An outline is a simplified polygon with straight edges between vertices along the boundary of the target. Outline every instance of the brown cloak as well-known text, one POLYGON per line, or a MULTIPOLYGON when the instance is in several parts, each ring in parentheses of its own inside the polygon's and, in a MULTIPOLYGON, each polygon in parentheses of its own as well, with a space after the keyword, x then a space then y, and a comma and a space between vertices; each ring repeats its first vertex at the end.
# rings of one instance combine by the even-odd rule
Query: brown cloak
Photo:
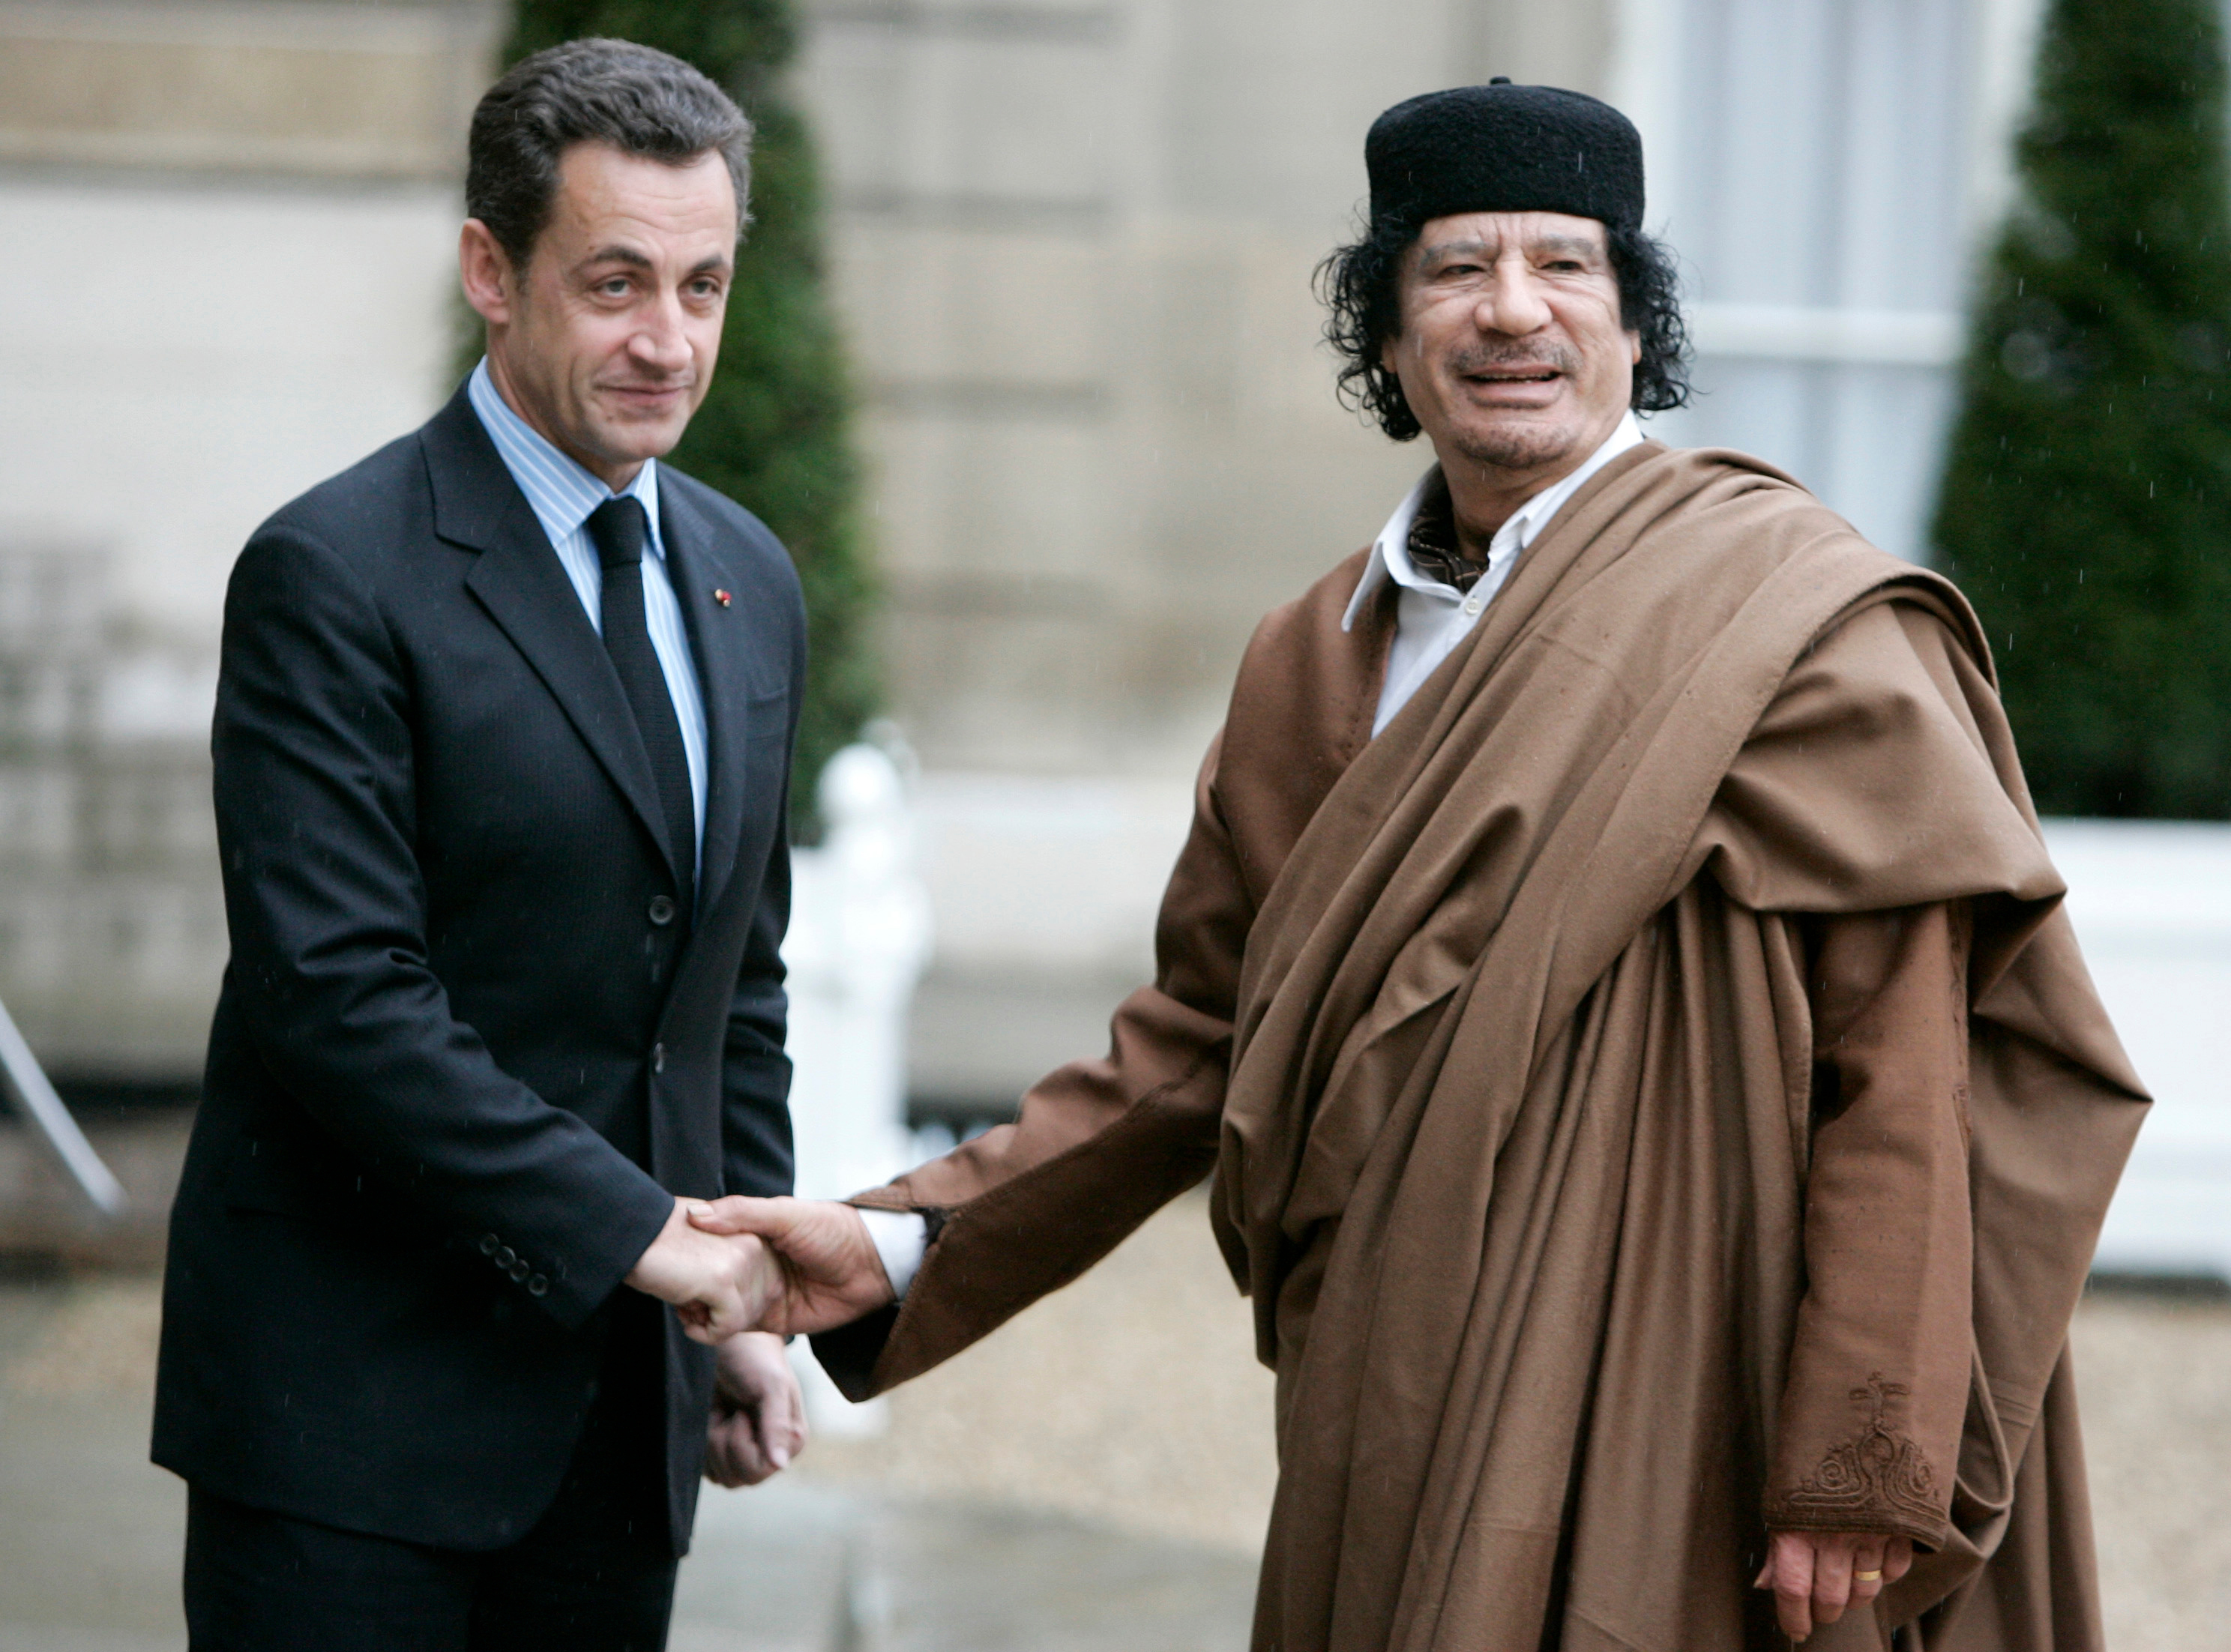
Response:
POLYGON ((1265 621, 1248 654, 1161 924, 1161 978, 1119 1010, 1110 1057, 1064 1069, 1032 1090, 1020 1120, 863 1200, 949 1213, 901 1313, 824 1350, 875 1356, 862 1392, 924 1369, 1079 1272, 1216 1158, 1218 1229, 1279 1378, 1280 1475, 1255 1636, 1263 1652, 1727 1649, 1777 1644, 1767 1602, 1747 1588, 1768 1526, 1904 1532, 1931 1550, 1878 1607, 1814 1636, 1826 1647, 1940 1648, 2091 1649, 2098 1637, 2065 1330, 2143 1099, 2082 970, 1966 603, 1945 581, 1876 552, 1786 478, 1741 456, 1646 445, 1610 465, 1559 513, 1469 638, 1376 739, 1368 738, 1387 627, 1339 629, 1357 559, 1265 621))

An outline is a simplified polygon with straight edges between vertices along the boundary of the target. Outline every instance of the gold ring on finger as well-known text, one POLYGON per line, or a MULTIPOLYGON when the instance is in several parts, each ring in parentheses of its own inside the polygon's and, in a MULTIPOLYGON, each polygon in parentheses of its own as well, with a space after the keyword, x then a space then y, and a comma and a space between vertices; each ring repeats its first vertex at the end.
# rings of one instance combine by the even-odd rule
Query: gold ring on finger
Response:
POLYGON ((1879 1582, 1884 1575, 1880 1569, 1866 1571, 1855 1571, 1853 1574, 1854 1580, 1859 1582, 1879 1582))

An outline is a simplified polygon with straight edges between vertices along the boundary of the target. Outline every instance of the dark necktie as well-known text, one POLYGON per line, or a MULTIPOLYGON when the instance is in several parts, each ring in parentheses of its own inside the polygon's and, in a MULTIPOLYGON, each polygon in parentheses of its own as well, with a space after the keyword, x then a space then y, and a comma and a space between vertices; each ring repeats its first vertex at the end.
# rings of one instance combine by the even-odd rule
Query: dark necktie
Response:
POLYGON ((632 496, 608 500, 589 516, 585 526, 599 552, 603 571, 601 608, 603 640, 624 687, 655 779, 678 876, 677 903, 685 915, 693 908, 695 852, 695 809, 685 747, 666 679, 647 628, 642 564, 648 537, 647 515, 640 501, 632 496))

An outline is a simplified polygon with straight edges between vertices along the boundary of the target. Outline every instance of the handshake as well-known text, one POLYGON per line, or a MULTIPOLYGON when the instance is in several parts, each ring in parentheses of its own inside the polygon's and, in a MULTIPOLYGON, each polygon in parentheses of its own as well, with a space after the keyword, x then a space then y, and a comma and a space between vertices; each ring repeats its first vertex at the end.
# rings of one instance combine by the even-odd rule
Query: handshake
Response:
POLYGON ((788 1335, 834 1329, 894 1300, 895 1293, 865 1225, 856 1209, 839 1202, 731 1197, 711 1202, 680 1199, 665 1226, 626 1277, 627 1285, 674 1306, 687 1335, 715 1348, 740 1333, 756 1331, 788 1335))

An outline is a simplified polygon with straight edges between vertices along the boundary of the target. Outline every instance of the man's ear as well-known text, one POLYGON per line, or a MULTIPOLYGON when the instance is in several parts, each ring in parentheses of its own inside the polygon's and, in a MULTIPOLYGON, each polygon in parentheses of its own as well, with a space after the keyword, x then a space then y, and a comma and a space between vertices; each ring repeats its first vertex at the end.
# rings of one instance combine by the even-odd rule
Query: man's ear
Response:
POLYGON ((459 247, 460 281, 469 305, 491 326, 506 326, 514 319, 516 294, 510 259, 487 224, 477 219, 467 219, 462 229, 459 247))
POLYGON ((1639 330, 1629 330, 1626 334, 1630 343, 1630 365, 1639 365, 1642 352, 1640 336, 1639 330))

